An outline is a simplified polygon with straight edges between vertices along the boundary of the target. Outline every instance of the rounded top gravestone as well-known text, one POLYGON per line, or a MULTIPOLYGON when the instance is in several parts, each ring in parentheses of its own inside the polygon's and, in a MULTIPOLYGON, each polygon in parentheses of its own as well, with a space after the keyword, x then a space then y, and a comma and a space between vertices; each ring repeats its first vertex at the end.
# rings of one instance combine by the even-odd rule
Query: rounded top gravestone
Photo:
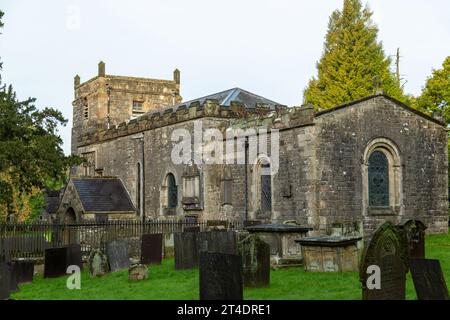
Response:
POLYGON ((365 249, 360 266, 360 280, 362 284, 364 300, 405 300, 405 288, 406 274, 408 271, 408 257, 406 243, 403 232, 398 228, 389 222, 386 222, 377 229, 365 249), (379 278, 380 286, 370 287, 367 282, 372 280, 377 281, 376 278, 370 280, 371 273, 367 270, 371 270, 370 266, 375 266, 379 268, 379 278))
POLYGON ((88 261, 89 271, 92 277, 96 277, 105 275, 108 271, 108 261, 106 255, 100 250, 96 249, 91 252, 89 256, 88 261))

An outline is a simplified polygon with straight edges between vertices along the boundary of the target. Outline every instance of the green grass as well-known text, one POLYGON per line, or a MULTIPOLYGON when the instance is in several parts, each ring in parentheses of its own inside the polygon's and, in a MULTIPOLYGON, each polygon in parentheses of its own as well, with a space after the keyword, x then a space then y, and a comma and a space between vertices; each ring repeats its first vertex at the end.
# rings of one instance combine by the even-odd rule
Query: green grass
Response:
MULTIPOLYGON (((70 290, 66 288, 67 276, 54 279, 45 279, 41 276, 35 277, 33 284, 25 284, 20 286, 20 292, 13 294, 12 298, 20 300, 25 299, 69 300, 76 299, 138 300, 145 299, 165 300, 176 299, 198 299, 198 269, 174 271, 174 259, 163 260, 162 266, 149 266, 150 277, 147 281, 129 282, 127 270, 111 273, 101 278, 91 279, 87 271, 82 271, 81 290, 70 290)), ((333 299, 345 300, 361 298, 361 288, 357 272, 337 273, 316 273, 306 272, 301 268, 288 268, 286 269, 271 270, 271 282, 269 288, 260 288, 244 289, 244 299, 279 299, 286 300, 303 299, 310 300, 333 299)), ((450 285, 450 235, 433 235, 426 238, 426 254, 427 258, 440 260, 446 281, 450 285)), ((406 287, 407 291, 407 299, 417 299, 410 274, 408 274, 406 287)))

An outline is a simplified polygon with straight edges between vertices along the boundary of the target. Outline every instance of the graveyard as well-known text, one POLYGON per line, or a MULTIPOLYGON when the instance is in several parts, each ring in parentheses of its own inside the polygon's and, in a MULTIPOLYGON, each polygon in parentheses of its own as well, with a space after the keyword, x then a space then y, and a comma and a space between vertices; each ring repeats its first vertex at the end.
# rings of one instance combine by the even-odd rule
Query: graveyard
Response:
MULTIPOLYGON (((191 300, 199 299, 200 295, 199 277, 200 273, 198 266, 184 269, 175 267, 175 258, 162 259, 161 264, 151 264, 147 266, 149 275, 148 279, 137 281, 130 281, 127 268, 117 267, 117 271, 107 273, 100 277, 92 277, 89 270, 85 267, 81 273, 81 290, 70 290, 66 288, 67 275, 51 278, 44 278, 42 274, 35 275, 32 283, 20 284, 19 291, 11 294, 11 298, 17 300, 170 300, 174 299, 191 300)), ((270 268, 270 284, 266 287, 250 288, 246 286, 243 290, 243 300, 258 300, 263 299, 280 300, 358 300, 362 298, 360 281, 358 272, 306 272, 303 267, 270 268)), ((425 250, 427 259, 438 259, 442 268, 446 282, 450 283, 450 235, 427 235, 425 239, 425 250)), ((407 300, 415 300, 417 297, 410 271, 406 277, 405 291, 407 300)))

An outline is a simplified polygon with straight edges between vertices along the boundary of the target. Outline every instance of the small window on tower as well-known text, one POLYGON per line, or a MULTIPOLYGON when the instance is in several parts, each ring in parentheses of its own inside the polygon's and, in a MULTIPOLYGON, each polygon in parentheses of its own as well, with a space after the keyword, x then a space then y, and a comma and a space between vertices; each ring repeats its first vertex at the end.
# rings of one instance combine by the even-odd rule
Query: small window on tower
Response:
POLYGON ((143 102, 141 101, 133 101, 133 111, 142 111, 143 109, 143 102))
POLYGON ((85 120, 89 119, 89 108, 88 103, 86 98, 84 99, 83 108, 83 115, 85 120))

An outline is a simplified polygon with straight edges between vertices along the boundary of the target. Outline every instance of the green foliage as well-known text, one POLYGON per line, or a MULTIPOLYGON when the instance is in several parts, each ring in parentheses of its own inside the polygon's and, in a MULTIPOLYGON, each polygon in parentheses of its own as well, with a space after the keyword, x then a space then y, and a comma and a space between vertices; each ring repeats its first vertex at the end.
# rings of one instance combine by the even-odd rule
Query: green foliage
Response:
MULTIPOLYGON (((149 266, 150 279, 143 281, 129 283, 127 270, 115 272, 100 278, 91 279, 86 269, 82 272, 81 285, 81 290, 69 290, 66 286, 67 277, 61 277, 53 279, 45 279, 39 276, 34 279, 33 284, 26 284, 20 285, 20 291, 13 294, 12 298, 20 300, 37 299, 60 300, 71 300, 75 299, 84 300, 157 300, 184 299, 193 300, 199 298, 199 288, 198 269, 174 271, 174 259, 164 259, 161 266, 149 266)), ((244 293, 244 299, 275 299, 290 300, 299 299, 312 300, 345 299, 360 300, 362 295, 358 272, 352 272, 334 273, 330 272, 319 273, 315 272, 306 272, 301 268, 288 268, 284 269, 271 270, 271 279, 269 288, 245 288, 244 293)), ((450 235, 431 235, 426 237, 426 254, 427 258, 440 260, 446 282, 450 284, 450 235)), ((410 273, 407 277, 406 290, 406 299, 415 300, 416 296, 410 273)))
POLYGON ((408 102, 408 98, 403 93, 398 81, 390 71, 391 59, 385 55, 381 43, 377 42, 378 27, 371 20, 372 13, 368 7, 362 8, 361 0, 345 0, 343 10, 337 10, 333 12, 329 20, 323 55, 317 65, 318 77, 313 77, 304 91, 304 102, 313 104, 316 109, 326 109, 374 94, 376 90, 373 80, 377 76, 381 81, 381 87, 385 93, 404 102, 408 102))
POLYGON ((450 56, 448 56, 443 63, 441 69, 433 70, 432 75, 428 78, 420 96, 416 100, 416 107, 420 110, 426 113, 431 114, 436 111, 441 113, 447 125, 450 123, 450 56))
MULTIPOLYGON (((57 127, 67 123, 61 112, 52 108, 37 109, 34 104, 35 99, 29 98, 23 101, 18 100, 11 85, 2 84, 0 79, 0 218, 17 213, 17 208, 21 208, 25 198, 37 193, 36 189, 43 189, 46 181, 52 180, 64 181, 68 168, 73 165, 81 162, 80 158, 71 156, 66 157, 61 147, 63 141, 57 133, 57 127)), ((36 197, 33 201, 33 206, 37 206, 39 202, 36 197)), ((0 11, 0 18, 4 15, 0 11)))

